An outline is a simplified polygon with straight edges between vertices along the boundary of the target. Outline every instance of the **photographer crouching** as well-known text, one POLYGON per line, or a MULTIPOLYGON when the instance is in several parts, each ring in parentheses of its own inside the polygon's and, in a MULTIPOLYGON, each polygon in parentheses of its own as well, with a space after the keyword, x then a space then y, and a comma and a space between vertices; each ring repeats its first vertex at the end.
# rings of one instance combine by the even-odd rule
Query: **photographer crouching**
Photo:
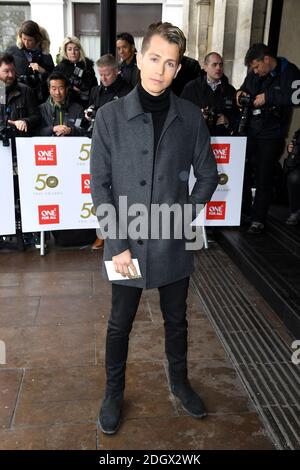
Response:
POLYGON ((261 43, 257 43, 250 47, 245 57, 245 63, 249 71, 240 89, 237 93, 237 104, 242 108, 243 132, 248 136, 247 145, 243 197, 242 214, 245 220, 251 220, 251 225, 247 233, 258 234, 263 232, 272 195, 274 169, 283 151, 292 109, 293 82, 300 79, 300 71, 296 66, 283 57, 275 57, 269 47, 261 43), (255 182, 256 190, 253 205, 251 188, 253 174, 255 182))

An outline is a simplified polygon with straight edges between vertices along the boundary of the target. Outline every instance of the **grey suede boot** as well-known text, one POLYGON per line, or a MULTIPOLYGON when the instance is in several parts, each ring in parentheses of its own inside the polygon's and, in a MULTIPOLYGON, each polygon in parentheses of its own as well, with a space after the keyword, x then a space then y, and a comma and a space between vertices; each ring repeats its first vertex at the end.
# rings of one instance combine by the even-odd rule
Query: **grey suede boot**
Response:
POLYGON ((98 420, 98 424, 103 433, 108 434, 112 434, 116 433, 120 425, 121 421, 121 417, 124 398, 123 397, 123 392, 112 394, 106 394, 101 406, 98 420))
POLYGON ((174 396, 178 398, 181 402, 181 406, 188 414, 196 418, 204 418, 207 414, 204 404, 200 397, 192 388, 190 384, 188 379, 179 381, 171 381, 171 390, 174 396))

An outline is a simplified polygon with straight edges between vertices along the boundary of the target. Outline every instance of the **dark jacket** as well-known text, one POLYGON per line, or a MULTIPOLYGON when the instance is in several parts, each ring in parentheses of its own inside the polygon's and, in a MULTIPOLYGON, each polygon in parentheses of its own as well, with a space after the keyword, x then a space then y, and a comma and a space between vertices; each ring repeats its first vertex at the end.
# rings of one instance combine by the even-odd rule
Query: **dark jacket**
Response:
POLYGON ((180 96, 184 88, 187 83, 200 77, 203 75, 201 68, 198 61, 192 58, 185 56, 183 56, 181 63, 181 68, 178 73, 175 79, 173 80, 171 88, 174 93, 178 96, 180 96))
POLYGON ((236 90, 233 86, 229 84, 227 77, 224 74, 221 79, 221 84, 219 84, 214 92, 207 82, 206 73, 203 78, 199 78, 188 83, 185 87, 181 95, 181 97, 192 102, 202 109, 207 107, 211 109, 212 113, 211 126, 209 125, 210 121, 207 121, 211 136, 212 135, 216 135, 223 136, 230 135, 237 126, 240 114, 235 99, 236 90), (227 127, 220 125, 216 126, 217 114, 223 114, 229 119, 229 126, 227 127))
POLYGON ((26 56, 24 48, 20 48, 17 46, 12 46, 6 51, 14 57, 16 73, 19 80, 23 83, 29 86, 33 89, 38 103, 42 103, 46 100, 48 95, 47 78, 54 68, 54 65, 52 57, 50 54, 42 52, 41 48, 36 50, 36 57, 34 58, 34 62, 37 62, 40 66, 44 68, 46 72, 41 74, 32 70, 29 66, 29 62, 26 56))
POLYGON ((86 57, 85 61, 81 61, 75 64, 64 58, 55 68, 53 71, 63 73, 70 82, 71 86, 71 93, 72 100, 80 104, 85 108, 87 107, 89 100, 90 93, 92 88, 98 84, 93 66, 94 66, 93 61, 86 57), (76 75, 75 67, 83 70, 83 74, 81 78, 76 75), (73 84, 74 85, 81 90, 78 92, 72 88, 73 84))
POLYGON ((40 125, 38 131, 38 135, 43 136, 53 136, 53 127, 60 124, 64 124, 71 128, 70 136, 85 136, 86 133, 85 130, 80 127, 84 114, 83 109, 79 104, 68 100, 66 107, 61 107, 55 106, 50 96, 47 101, 41 105, 39 107, 41 115, 41 120, 40 125))
POLYGON ((97 109, 107 103, 114 100, 126 95, 132 90, 132 87, 126 82, 122 79, 119 74, 117 78, 110 86, 106 87, 102 85, 102 84, 93 88, 91 92, 89 101, 89 105, 94 105, 96 109, 97 109))
POLYGON ((285 138, 288 130, 293 105, 292 100, 292 95, 295 90, 292 85, 295 80, 300 80, 300 71, 297 66, 289 62, 285 58, 277 57, 277 65, 273 72, 264 77, 260 77, 252 71, 247 75, 240 89, 250 95, 253 100, 258 94, 265 93, 266 103, 261 109, 261 113, 253 115, 251 110, 248 126, 248 136, 266 139, 267 138, 285 138))
POLYGON ((40 115, 37 103, 33 91, 27 86, 16 82, 11 86, 6 89, 7 94, 6 99, 6 108, 7 114, 5 118, 3 106, 0 107, 1 109, 0 122, 3 126, 7 117, 10 120, 21 120, 26 121, 28 128, 27 133, 16 133, 21 136, 32 136, 40 121, 40 115))
MULTIPOLYGON (((142 110, 137 87, 126 96, 103 106, 97 112, 92 142, 91 157, 91 190, 94 206, 106 203, 115 206, 118 215, 119 196, 127 196, 128 208, 137 203, 143 204, 150 215, 151 204, 160 204, 166 203, 169 207, 176 202, 181 207, 189 202, 194 206, 209 201, 217 185, 217 173, 215 159, 211 150, 210 137, 200 111, 193 104, 179 98, 171 92, 170 97, 170 106, 157 148, 155 156, 153 152, 154 146, 154 134, 151 116, 142 110), (188 181, 192 164, 196 180, 191 196, 189 196, 188 181)), ((152 288, 168 284, 189 276, 193 270, 193 252, 185 250, 185 239, 152 239, 142 238, 136 241, 128 236, 124 239, 107 239, 104 245, 104 260, 111 260, 113 256, 129 248, 133 258, 138 258, 143 279, 120 281, 116 283, 130 286, 152 288)), ((127 224, 117 220, 117 234, 119 229, 126 234, 127 224)))
POLYGON ((139 80, 139 70, 136 63, 136 55, 134 55, 130 63, 128 65, 125 61, 120 64, 120 72, 121 76, 126 83, 131 87, 131 89, 135 87, 139 80))

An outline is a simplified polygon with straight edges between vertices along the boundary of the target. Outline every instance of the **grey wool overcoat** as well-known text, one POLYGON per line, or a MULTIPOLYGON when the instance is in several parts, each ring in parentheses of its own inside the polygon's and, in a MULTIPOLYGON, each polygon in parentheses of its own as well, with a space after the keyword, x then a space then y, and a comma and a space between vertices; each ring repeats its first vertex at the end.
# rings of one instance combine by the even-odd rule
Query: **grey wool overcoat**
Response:
MULTIPOLYGON (((195 206, 209 201, 217 185, 217 173, 215 159, 210 146, 210 137, 200 111, 195 105, 178 97, 171 92, 170 97, 170 108, 154 155, 154 138, 152 116, 144 112, 141 106, 137 88, 130 93, 117 101, 106 104, 97 111, 93 133, 91 155, 91 192, 95 208, 104 203, 113 204, 119 216, 119 196, 127 196, 128 208, 133 204, 143 204, 150 215, 150 204, 183 204, 191 203, 195 206), (197 181, 189 197, 188 181, 191 164, 197 181)), ((116 231, 126 238, 106 239, 104 247, 104 260, 110 260, 114 256, 130 248, 132 258, 138 258, 142 275, 141 279, 114 281, 119 284, 144 288, 154 288, 175 282, 188 276, 193 272, 193 251, 186 251, 185 238, 151 239, 145 233, 136 240, 126 235, 128 224, 132 218, 125 221, 117 220, 116 231)))

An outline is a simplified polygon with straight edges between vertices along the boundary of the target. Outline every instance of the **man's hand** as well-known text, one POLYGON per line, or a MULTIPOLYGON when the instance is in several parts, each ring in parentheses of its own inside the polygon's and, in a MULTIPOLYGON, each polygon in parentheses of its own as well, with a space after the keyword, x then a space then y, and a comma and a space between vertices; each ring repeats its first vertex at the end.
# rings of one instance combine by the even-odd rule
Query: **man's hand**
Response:
POLYGON ((65 125, 58 125, 53 127, 53 133, 57 136, 65 136, 70 134, 71 132, 71 128, 65 125))
POLYGON ((229 125, 229 121, 227 117, 223 114, 219 114, 218 117, 216 124, 217 125, 225 125, 225 126, 229 125))
POLYGON ((264 105, 266 101, 265 100, 265 93, 264 93, 257 95, 253 103, 254 107, 258 108, 263 106, 264 105))
POLYGON ((14 125, 19 131, 23 132, 27 132, 27 125, 26 121, 20 120, 11 121, 13 120, 7 120, 8 124, 14 125))
POLYGON ((46 71, 45 69, 38 64, 36 63, 30 63, 30 67, 31 67, 33 71, 36 71, 40 73, 45 73, 46 71))
POLYGON ((294 144, 292 143, 293 142, 289 143, 287 147, 287 150, 290 154, 292 152, 294 148, 294 144))
POLYGON ((241 106, 239 102, 240 95, 241 96, 246 96, 249 94, 244 91, 240 91, 242 90, 238 91, 235 97, 236 101, 236 103, 239 107, 240 109, 241 107, 241 106))
POLYGON ((118 255, 112 257, 113 264, 116 272, 121 274, 123 277, 128 276, 129 278, 133 278, 138 276, 138 274, 134 265, 132 261, 131 254, 130 250, 128 249, 118 255))

